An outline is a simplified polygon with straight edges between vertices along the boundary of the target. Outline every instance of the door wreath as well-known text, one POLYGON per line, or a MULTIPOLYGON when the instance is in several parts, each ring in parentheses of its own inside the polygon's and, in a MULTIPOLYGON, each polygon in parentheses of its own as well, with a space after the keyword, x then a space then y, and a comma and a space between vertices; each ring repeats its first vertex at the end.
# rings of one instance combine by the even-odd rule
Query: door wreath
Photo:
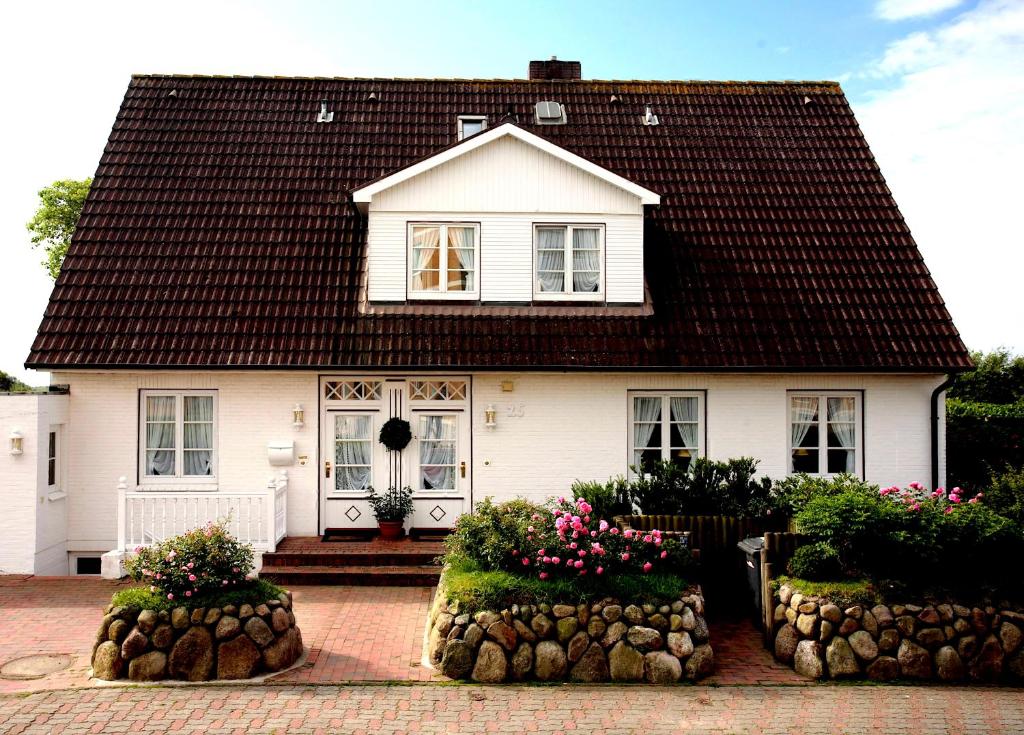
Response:
POLYGON ((412 438, 411 427, 410 423, 403 419, 396 417, 392 417, 383 424, 379 433, 379 442, 383 444, 389 451, 399 451, 405 448, 410 442, 412 438))

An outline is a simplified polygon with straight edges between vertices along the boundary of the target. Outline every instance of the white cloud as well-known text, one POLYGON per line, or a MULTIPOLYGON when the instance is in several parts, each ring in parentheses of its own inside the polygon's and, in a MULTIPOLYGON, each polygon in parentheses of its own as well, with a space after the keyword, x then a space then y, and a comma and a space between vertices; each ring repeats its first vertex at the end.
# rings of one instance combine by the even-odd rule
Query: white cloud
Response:
POLYGON ((878 0, 875 6, 875 15, 886 20, 895 21, 918 17, 930 16, 957 6, 961 4, 964 0, 878 0))
POLYGON ((1024 307, 1021 300, 1020 274, 1024 271, 1024 228, 1021 223, 1022 191, 1020 179, 1024 161, 1024 5, 1018 2, 986 2, 932 31, 915 33, 889 45, 882 57, 867 70, 867 75, 886 85, 854 108, 880 165, 966 342, 973 348, 990 348, 1001 344, 1024 351, 1024 307))

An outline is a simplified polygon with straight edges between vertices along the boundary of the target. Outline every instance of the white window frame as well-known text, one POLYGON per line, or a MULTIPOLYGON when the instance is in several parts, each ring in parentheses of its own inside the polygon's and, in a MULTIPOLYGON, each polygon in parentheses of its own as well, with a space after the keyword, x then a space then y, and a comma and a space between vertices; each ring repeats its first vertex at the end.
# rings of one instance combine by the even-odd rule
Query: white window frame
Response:
POLYGON ((488 126, 488 121, 486 116, 480 115, 460 115, 457 119, 457 138, 460 142, 467 137, 464 132, 464 122, 481 122, 481 129, 477 132, 482 132, 486 130, 488 126))
POLYGON ((434 410, 423 408, 415 408, 411 410, 411 414, 415 419, 416 458, 415 463, 415 480, 412 486, 414 494, 423 495, 454 495, 460 493, 461 467, 461 446, 460 435, 465 412, 460 410, 434 410), (453 417, 455 421, 454 443, 454 487, 449 489, 441 489, 435 488, 427 489, 422 487, 422 452, 420 430, 420 417, 439 417, 453 417))
POLYGON ((535 301, 576 301, 599 302, 605 299, 606 258, 605 242, 606 229, 604 223, 593 223, 577 222, 573 223, 553 222, 535 222, 533 228, 533 297, 535 301), (566 289, 571 289, 573 281, 572 252, 573 229, 597 229, 599 233, 599 275, 598 292, 574 292, 570 290, 555 292, 541 290, 539 274, 539 230, 565 228, 563 267, 565 271, 564 282, 566 289))
POLYGON ((854 420, 855 430, 854 459, 855 467, 853 475, 864 478, 863 453, 864 440, 863 433, 863 392, 852 390, 828 390, 824 391, 804 390, 789 390, 786 396, 786 439, 787 455, 786 466, 789 474, 797 474, 794 469, 793 458, 794 449, 799 449, 792 446, 792 398, 818 398, 818 472, 807 472, 803 474, 825 477, 833 477, 841 473, 828 473, 828 455, 827 398, 854 398, 855 414, 854 420))
MULTIPOLYGON (((375 482, 378 469, 377 453, 378 449, 375 439, 378 435, 380 422, 380 410, 368 407, 364 409, 334 409, 327 411, 330 418, 330 443, 332 450, 330 458, 333 473, 327 491, 329 497, 367 497, 372 489, 376 487, 375 482), (336 452, 337 439, 336 430, 336 420, 338 416, 359 417, 365 417, 369 419, 370 464, 369 487, 365 490, 337 489, 338 468, 336 452)), ((360 401, 352 403, 369 405, 369 401, 360 401)))
POLYGON ((481 235, 480 224, 476 222, 438 221, 416 221, 407 223, 407 291, 409 299, 426 300, 478 300, 480 293, 481 270, 480 263, 480 243, 481 235), (462 228, 472 228, 474 232, 474 289, 470 291, 448 291, 448 235, 447 230, 448 226, 462 228), (439 291, 415 290, 413 269, 414 259, 414 229, 424 227, 440 227, 439 282, 439 291))
POLYGON ((691 461, 706 454, 705 414, 705 395, 703 391, 674 390, 637 390, 627 392, 627 456, 626 460, 627 474, 630 478, 636 478, 636 473, 631 469, 634 464, 634 455, 636 448, 634 444, 634 399, 640 397, 662 398, 661 421, 661 460, 666 461, 671 459, 671 398, 697 398, 697 449, 691 461))
POLYGON ((140 391, 138 430, 138 474, 140 487, 149 486, 206 486, 202 489, 216 489, 219 473, 218 461, 219 423, 219 408, 217 390, 166 390, 146 389, 140 391), (172 397, 176 398, 175 417, 175 475, 151 476, 146 474, 146 427, 147 421, 146 406, 148 397, 172 397), (184 475, 184 397, 213 397, 213 430, 211 456, 211 476, 184 475))

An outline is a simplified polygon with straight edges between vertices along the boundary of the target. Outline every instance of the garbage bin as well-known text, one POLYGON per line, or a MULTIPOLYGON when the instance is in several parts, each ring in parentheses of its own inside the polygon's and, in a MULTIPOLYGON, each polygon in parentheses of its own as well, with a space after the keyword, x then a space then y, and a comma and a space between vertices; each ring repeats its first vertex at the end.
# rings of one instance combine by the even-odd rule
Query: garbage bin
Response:
POLYGON ((764 543, 763 537, 751 537, 740 541, 737 545, 741 555, 741 564, 746 573, 747 584, 752 605, 752 613, 755 624, 760 628, 763 617, 761 582, 761 553, 764 543))

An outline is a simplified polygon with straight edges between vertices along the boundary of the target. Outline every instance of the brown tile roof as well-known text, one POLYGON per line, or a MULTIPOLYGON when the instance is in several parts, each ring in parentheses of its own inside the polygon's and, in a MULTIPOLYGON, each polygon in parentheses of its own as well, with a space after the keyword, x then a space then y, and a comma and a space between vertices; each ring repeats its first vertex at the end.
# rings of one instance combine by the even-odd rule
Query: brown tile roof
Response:
POLYGON ((969 366, 968 355, 838 85, 831 83, 756 83, 347 79, 138 76, 132 79, 102 158, 79 227, 27 362, 30 367, 148 366, 377 367, 507 367, 944 370, 969 366), (575 317, 549 312, 539 314, 375 313, 359 307, 366 222, 347 200, 350 190, 453 143, 457 114, 487 114, 494 122, 511 110, 523 127, 663 195, 661 206, 650 210, 646 231, 646 273, 654 314, 575 317), (537 128, 531 124, 534 102, 557 99, 568 109, 569 125, 537 128), (336 114, 331 124, 315 124, 321 97, 336 114), (662 125, 640 124, 645 103, 652 103, 662 125))

